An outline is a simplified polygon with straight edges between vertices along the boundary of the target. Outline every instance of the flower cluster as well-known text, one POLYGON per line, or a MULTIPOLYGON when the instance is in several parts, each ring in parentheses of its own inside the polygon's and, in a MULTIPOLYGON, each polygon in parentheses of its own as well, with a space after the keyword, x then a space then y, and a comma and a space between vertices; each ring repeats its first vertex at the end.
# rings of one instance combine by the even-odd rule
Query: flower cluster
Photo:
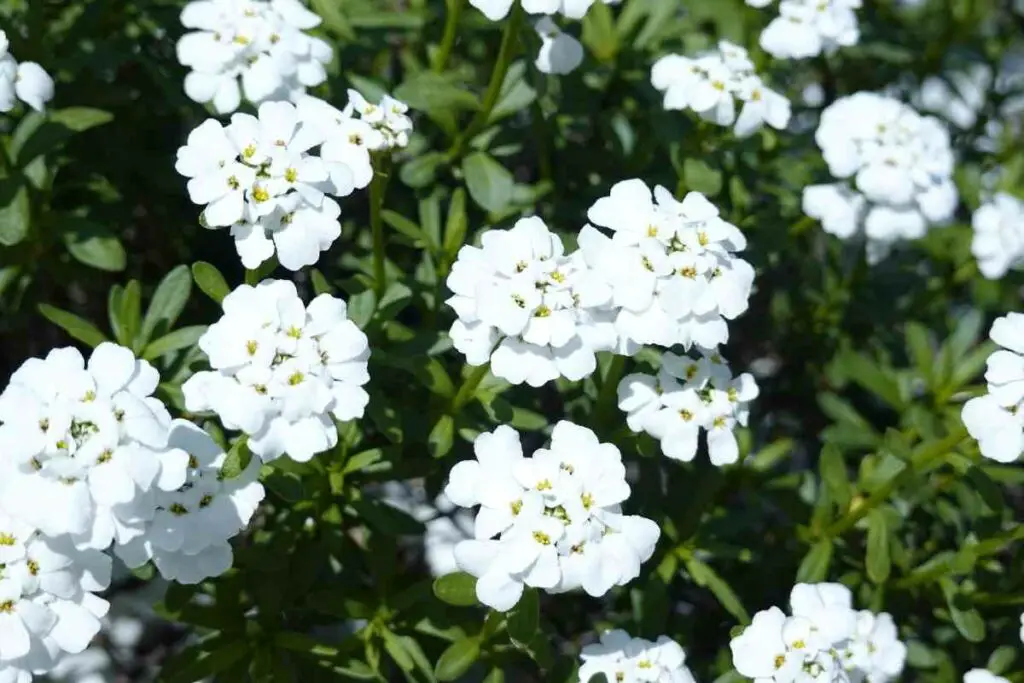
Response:
POLYGON ((176 45, 179 63, 191 69, 185 80, 185 93, 198 103, 210 103, 219 115, 233 112, 240 106, 242 95, 254 105, 273 100, 296 100, 304 94, 306 89, 323 83, 326 79, 325 65, 333 60, 333 51, 328 43, 304 32, 321 24, 321 18, 307 9, 297 0, 193 0, 182 10, 181 21, 186 28, 195 30, 184 35, 176 45))
POLYGON ((859 232, 862 225, 867 241, 867 258, 872 263, 886 257, 895 241, 922 238, 930 225, 944 222, 951 218, 958 202, 957 190, 952 180, 954 161, 948 130, 935 119, 923 116, 899 101, 872 93, 862 92, 837 100, 823 111, 815 137, 832 176, 845 182, 805 187, 803 195, 803 209, 806 214, 821 221, 825 231, 847 240, 859 232))
POLYGON ((517 384, 525 382, 536 387, 561 376, 578 381, 596 369, 595 351, 614 347, 614 335, 607 310, 611 295, 610 288, 585 265, 581 252, 566 256, 561 241, 539 217, 519 219, 512 229, 486 231, 481 237, 481 247, 463 246, 447 280, 447 285, 454 295, 446 302, 459 314, 450 331, 455 348, 464 354, 469 365, 480 365, 490 361, 492 374, 517 384))
MULTIPOLYGON (((522 4, 523 10, 532 15, 554 15, 559 14, 571 19, 582 19, 597 0, 525 0, 522 4)), ((490 20, 497 21, 505 18, 509 13, 515 0, 470 0, 470 4, 477 8, 490 20)), ((606 4, 617 4, 622 0, 600 0, 606 4)))
POLYGON ((734 667, 742 675, 762 682, 825 681, 841 681, 885 683, 899 676, 905 663, 908 648, 898 639, 897 630, 889 614, 853 610, 851 592, 843 585, 834 583, 796 584, 790 595, 791 615, 787 616, 778 606, 758 612, 748 627, 730 642, 734 667))
POLYGON ((977 260, 980 272, 988 279, 1000 279, 1011 269, 1020 269, 1024 264, 1024 202, 1009 194, 1000 192, 976 210, 972 217, 972 225, 974 232, 971 249, 973 254, 977 260))
POLYGON ((737 425, 746 426, 749 412, 749 402, 758 396, 759 390, 754 378, 746 372, 734 379, 724 359, 717 353, 701 350, 699 358, 695 359, 668 352, 663 353, 659 375, 632 374, 623 378, 618 386, 618 400, 620 409, 627 413, 627 423, 634 432, 645 432, 659 440, 664 454, 670 458, 689 462, 693 460, 698 448, 698 437, 701 429, 706 431, 710 461, 718 466, 737 462, 739 457, 738 445, 733 430, 737 425))
POLYGON ((47 72, 36 62, 18 62, 9 51, 9 42, 5 31, 0 30, 0 112, 8 112, 15 107, 16 101, 20 100, 36 111, 43 111, 45 104, 54 97, 54 82, 47 72))
POLYGON ((986 669, 975 668, 966 672, 963 677, 963 683, 1010 683, 1009 679, 994 674, 986 669))
POLYGON ((453 466, 444 495, 461 507, 481 506, 475 520, 474 539, 460 542, 455 548, 455 558, 459 568, 477 577, 476 592, 479 601, 497 610, 506 612, 518 602, 526 585, 557 593, 582 587, 590 596, 600 597, 614 586, 623 585, 638 576, 641 564, 651 557, 660 532, 656 523, 643 517, 622 515, 621 504, 631 495, 621 455, 614 445, 600 443, 593 431, 562 420, 554 426, 549 449, 538 449, 532 457, 524 458, 518 432, 505 425, 477 437, 474 446, 476 458, 453 466))
POLYGON ((661 58, 652 66, 651 81, 653 86, 664 93, 664 107, 668 110, 692 109, 703 118, 722 126, 731 126, 735 123, 735 134, 739 137, 751 136, 765 123, 778 130, 786 129, 791 115, 791 106, 788 99, 767 87, 756 73, 746 50, 727 41, 720 41, 718 49, 694 58, 673 54, 661 58), (742 103, 742 108, 737 118, 736 101, 742 103))
POLYGON ((207 354, 212 371, 200 371, 187 380, 182 387, 188 411, 214 411, 227 429, 240 430, 248 435, 248 448, 266 462, 285 454, 302 463, 337 445, 337 429, 332 418, 345 421, 361 417, 369 398, 362 386, 369 380, 367 365, 369 350, 366 336, 348 317, 345 302, 327 294, 320 294, 306 307, 291 281, 265 280, 256 286, 240 285, 222 300, 224 315, 206 331, 199 341, 199 348, 207 354))
POLYGON ((962 419, 968 431, 978 442, 982 456, 1003 463, 1015 462, 1024 450, 1024 383, 1024 314, 1010 313, 994 322, 990 332, 990 339, 1001 347, 988 358, 985 377, 989 393, 966 401, 962 411, 962 419))
POLYGON ((31 673, 51 670, 61 654, 82 652, 100 629, 100 620, 107 612, 109 604, 94 594, 108 587, 111 575, 111 562, 109 557, 94 549, 76 549, 69 537, 49 538, 30 525, 0 511, 0 681, 31 680, 31 673))
POLYGON ((155 490, 150 504, 156 512, 152 520, 146 524, 143 533, 116 548, 118 556, 131 568, 139 567, 151 560, 164 578, 186 584, 194 584, 227 571, 233 565, 233 554, 228 541, 247 526, 264 496, 263 486, 256 481, 260 464, 253 458, 245 470, 230 479, 225 476, 223 468, 227 455, 205 431, 185 420, 173 420, 168 435, 168 447, 187 454, 188 466, 185 482, 173 491, 155 490))
POLYGON ((653 642, 640 638, 632 638, 625 630, 609 630, 601 635, 600 642, 583 647, 580 656, 583 663, 579 669, 579 683, 588 683, 602 673, 607 681, 643 681, 651 683, 694 683, 695 679, 685 663, 686 656, 684 650, 674 641, 663 635, 653 642))
MULTIPOLYGON (((773 57, 787 59, 802 59, 835 52, 838 48, 856 45, 860 36, 855 10, 861 7, 863 0, 779 0, 778 14, 761 33, 759 41, 762 48, 773 57)), ((746 0, 747 5, 762 8, 772 4, 773 0, 746 0)))
POLYGON ((642 180, 634 179, 616 183, 608 196, 601 198, 588 210, 589 221, 612 231, 612 238, 589 225, 580 232, 579 243, 586 263, 611 285, 615 332, 621 348, 630 353, 642 344, 715 347, 728 341, 727 322, 746 311, 754 277, 753 267, 733 253, 746 247, 746 239, 737 228, 720 217, 718 209, 699 193, 690 191, 680 203, 664 187, 655 187, 654 194, 642 180))

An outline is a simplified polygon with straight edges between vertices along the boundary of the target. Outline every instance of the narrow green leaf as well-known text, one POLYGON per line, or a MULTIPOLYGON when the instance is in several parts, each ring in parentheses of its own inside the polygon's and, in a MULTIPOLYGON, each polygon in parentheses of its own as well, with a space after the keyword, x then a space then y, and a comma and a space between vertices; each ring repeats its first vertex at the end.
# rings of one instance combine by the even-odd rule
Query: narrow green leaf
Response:
POLYGON ((193 264, 191 268, 192 276, 198 288, 215 302, 220 304, 223 299, 231 290, 223 276, 216 267, 209 263, 200 261, 193 264))
POLYGON ((935 353, 931 341, 931 336, 927 328, 916 322, 908 322, 905 326, 905 337, 907 353, 909 357, 916 366, 918 373, 927 384, 931 385, 932 368, 934 364, 935 353))
POLYGON ((73 216, 65 216, 60 219, 64 230, 63 239, 68 252, 78 261, 93 268, 113 272, 123 271, 126 266, 127 257, 120 239, 107 227, 84 218, 73 216))
POLYGON ((395 89, 394 96, 414 109, 432 113, 437 112, 465 110, 473 111, 479 109, 480 104, 476 96, 461 83, 449 74, 440 74, 430 71, 422 71, 412 75, 395 89))
POLYGON ((58 148, 74 135, 109 122, 113 119, 113 115, 105 111, 84 107, 72 107, 67 109, 49 111, 47 120, 32 131, 25 141, 24 145, 17 153, 17 162, 20 167, 25 167, 39 156, 50 152, 58 148))
POLYGON ((383 449, 375 448, 350 456, 346 461, 343 470, 345 474, 361 470, 381 460, 384 454, 383 449))
POLYGON ((994 650, 990 656, 985 667, 990 673, 1000 676, 1009 671, 1016 657, 1016 648, 1009 645, 1002 645, 994 650))
POLYGON ((449 207, 444 234, 444 248, 449 257, 454 258, 464 242, 468 226, 468 220, 466 212, 466 193, 461 187, 454 191, 449 207))
POLYGON ((334 294, 334 288, 328 281, 324 275, 319 269, 313 268, 310 272, 310 277, 314 292, 318 296, 322 294, 334 294))
POLYGON ((527 588, 518 602, 507 614, 507 626, 509 635, 517 646, 523 646, 531 642, 538 632, 540 620, 539 609, 539 598, 537 590, 533 588, 527 588))
POLYGON ((839 510, 847 510, 852 494, 852 488, 849 479, 845 461, 837 448, 831 444, 826 444, 821 453, 819 464, 820 474, 836 505, 839 510))
POLYGON ((866 546, 866 565, 868 577, 875 583, 883 583, 888 579, 891 569, 889 525, 885 513, 880 509, 874 509, 868 516, 868 526, 866 546))
POLYGON ((243 435, 237 439, 227 454, 221 468, 221 474, 224 479, 233 479, 238 477, 249 466, 252 456, 252 454, 248 446, 248 438, 243 435))
POLYGON ((433 584, 433 592, 438 599, 446 603, 457 606, 469 606, 476 605, 478 601, 476 595, 476 577, 464 572, 458 572, 438 577, 433 584))
POLYGON ((118 341, 124 346, 136 350, 141 321, 141 285, 139 281, 133 279, 126 285, 121 298, 121 307, 118 316, 122 326, 123 337, 118 341))
POLYGON ((51 322, 62 328, 73 338, 90 346, 95 347, 107 340, 106 336, 96 327, 91 323, 72 313, 59 309, 47 304, 39 304, 39 312, 51 322))
POLYGON ((386 651, 400 668, 404 671, 410 672, 417 668, 412 657, 406 649, 405 644, 400 640, 388 628, 382 628, 381 633, 386 651))
POLYGON ((454 681, 467 672, 480 656, 480 643, 474 638, 467 638, 454 643, 443 652, 436 664, 435 671, 436 678, 441 682, 454 681))
POLYGON ((954 626, 967 641, 978 643, 984 641, 986 628, 985 623, 978 610, 974 608, 967 597, 961 593, 958 586, 949 578, 941 578, 940 583, 954 626))
POLYGON ((506 208, 511 200, 514 186, 514 179, 511 173, 503 166, 489 155, 483 152, 474 152, 463 159, 462 168, 465 182, 470 195, 478 205, 489 212, 496 213, 500 212, 506 208))
POLYGON ((825 538, 817 542, 812 546, 799 565, 796 578, 797 582, 812 583, 820 582, 827 579, 833 551, 833 540, 825 538))
POLYGON ((402 215, 394 211, 386 209, 382 211, 382 217, 385 223, 398 232, 413 240, 414 244, 421 246, 431 246, 429 240, 423 231, 416 223, 402 215))
POLYGON ((691 555, 685 561, 687 569, 693 579, 697 584, 708 588, 724 608, 742 624, 749 623, 750 617, 735 592, 724 579, 707 564, 691 555))
POLYGON ((19 243, 27 236, 30 226, 30 203, 28 190, 24 183, 17 179, 7 178, 0 182, 0 245, 7 246, 12 246, 19 243))
POLYGON ((443 415, 434 425, 428 437, 428 450, 433 458, 439 458, 443 457, 451 451, 454 439, 454 421, 451 415, 443 415))
POLYGON ((208 328, 205 324, 180 328, 148 344, 144 349, 142 357, 147 360, 154 360, 168 353, 191 347, 195 345, 208 328))
POLYGON ((143 319, 141 331, 141 343, 149 342, 155 332, 166 333, 172 329, 188 301, 191 292, 192 278, 188 267, 184 265, 179 265, 167 273, 157 286, 143 319))
POLYGON ((161 682, 166 683, 190 683, 208 678, 217 673, 226 669, 249 653, 248 644, 243 640, 231 640, 218 645, 210 651, 206 651, 202 643, 196 646, 200 653, 197 657, 175 670, 165 667, 161 674, 161 682))

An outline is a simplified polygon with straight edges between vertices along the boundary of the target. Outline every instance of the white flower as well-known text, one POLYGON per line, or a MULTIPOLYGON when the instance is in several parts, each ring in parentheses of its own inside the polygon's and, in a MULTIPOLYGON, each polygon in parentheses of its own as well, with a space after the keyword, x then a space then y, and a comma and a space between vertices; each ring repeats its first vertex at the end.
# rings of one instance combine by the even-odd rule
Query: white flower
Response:
POLYGON ((80 546, 104 550, 113 540, 121 542, 131 533, 121 513, 153 490, 173 490, 184 482, 186 458, 165 448, 170 418, 161 402, 151 396, 159 381, 158 372, 145 361, 137 360, 130 350, 105 341, 94 350, 87 365, 80 353, 74 348, 54 349, 44 359, 29 359, 12 375, 10 384, 0 396, 0 470, 6 470, 0 481, 0 506, 50 536, 72 534, 80 546))
MULTIPOLYGON (((855 45, 859 40, 859 30, 855 9, 861 8, 861 0, 780 0, 778 10, 780 14, 769 23, 760 36, 760 46, 774 57, 786 59, 803 59, 834 52, 840 47, 855 45)), ((772 0, 746 0, 748 5, 763 8, 770 4, 772 0)))
POLYGON ((952 217, 959 199, 951 177, 954 163, 948 131, 934 118, 923 116, 896 100, 865 91, 837 100, 824 110, 815 137, 833 177, 843 182, 805 187, 803 202, 805 213, 822 221, 825 230, 846 240, 861 234, 866 237, 868 261, 873 263, 885 257, 895 242, 923 237, 930 225, 942 224, 952 217))
POLYGON ((871 683, 886 683, 899 677, 905 664, 907 653, 907 646, 899 640, 897 629, 891 616, 887 613, 875 614, 866 610, 857 612, 856 630, 848 649, 850 654, 846 667, 852 667, 857 674, 854 680, 862 680, 871 683))
POLYGON ((240 430, 249 435, 248 447, 266 462, 284 454, 303 462, 337 445, 337 430, 333 420, 348 421, 362 416, 369 397, 362 387, 367 381, 368 339, 347 316, 346 302, 323 293, 305 307, 291 281, 265 280, 255 287, 242 284, 222 300, 224 315, 200 338, 199 347, 207 354, 212 370, 197 373, 182 385, 188 411, 215 411, 226 428, 240 430))
POLYGON ((207 433, 185 420, 175 420, 170 427, 168 447, 182 451, 188 459, 187 480, 177 490, 156 492, 154 502, 155 515, 141 523, 145 532, 128 543, 116 548, 118 556, 131 568, 139 567, 151 559, 165 579, 191 584, 222 574, 232 566, 232 552, 228 541, 247 525, 264 495, 263 487, 257 480, 260 462, 254 458, 242 473, 231 479, 223 477, 222 470, 226 455, 207 433))
POLYGON ((295 0, 193 0, 182 10, 181 21, 186 28, 195 30, 184 35, 177 44, 178 62, 192 69, 185 79, 185 92, 194 102, 211 103, 218 114, 231 113, 239 107, 243 93, 247 100, 257 105, 269 100, 296 100, 304 94, 306 88, 318 85, 327 79, 325 67, 333 58, 333 51, 327 42, 304 33, 320 24, 320 18, 295 0))
POLYGON ((985 376, 988 388, 988 394, 971 399, 965 403, 962 412, 962 419, 970 435, 977 440, 983 457, 1006 463, 1016 461, 1024 450, 1024 413, 1021 409, 1024 402, 1024 314, 1011 313, 994 321, 989 337, 1002 348, 994 352, 987 360, 987 370, 985 376))
POLYGON ((787 127, 791 113, 791 106, 788 99, 765 86, 763 82, 754 72, 754 67, 745 49, 726 41, 720 41, 718 49, 693 59, 677 55, 669 55, 661 58, 652 66, 651 81, 655 88, 665 93, 663 104, 666 109, 692 109, 702 117, 724 127, 735 124, 735 134, 739 137, 747 137, 760 129, 763 123, 780 130, 787 127), (742 111, 736 118, 736 102, 742 103, 742 111))
POLYGON ((613 232, 611 239, 589 225, 580 232, 579 242, 586 264, 611 285, 615 329, 620 348, 629 353, 644 344, 714 347, 728 340, 727 320, 733 319, 746 310, 754 276, 752 266, 732 253, 744 249, 747 241, 738 229, 721 218, 717 208, 700 193, 691 192, 679 203, 660 185, 653 193, 639 178, 616 183, 607 197, 600 198, 587 213, 590 221, 613 232))
POLYGON ((1011 269, 1018 269, 1024 266, 1024 202, 1008 194, 1001 192, 974 212, 972 219, 974 234, 972 242, 972 252, 977 260, 980 272, 988 279, 1000 279, 1011 269))
POLYGON ((674 641, 663 635, 653 642, 640 638, 632 638, 624 630, 611 630, 602 634, 599 643, 588 645, 582 649, 580 657, 583 662, 579 669, 579 683, 589 683, 596 675, 603 674, 607 681, 642 681, 654 683, 695 683, 695 679, 685 663, 686 656, 684 650, 674 641))
POLYGON ((1010 683, 1009 679, 996 675, 985 669, 974 668, 964 674, 963 679, 963 683, 1010 683))
POLYGON ((322 252, 330 248, 341 232, 339 205, 331 198, 349 195, 355 187, 365 187, 373 176, 368 153, 337 153, 326 155, 336 128, 326 127, 323 109, 310 103, 311 98, 296 106, 286 102, 268 102, 260 105, 258 118, 247 114, 234 114, 228 127, 209 119, 190 133, 187 144, 178 150, 176 170, 188 179, 188 192, 194 204, 205 205, 201 221, 209 228, 229 227, 244 267, 253 269, 276 254, 281 265, 293 271, 315 263, 322 252), (323 144, 324 158, 313 152, 323 144))
MULTIPOLYGON (((523 9, 530 15, 549 15, 560 14, 571 19, 582 19, 596 0, 523 0, 523 9)), ((513 0, 470 0, 470 4, 477 8, 490 20, 496 21, 506 18, 513 4, 513 0)), ((617 4, 622 0, 601 0, 606 4, 617 4)))
POLYGON ((538 70, 543 73, 562 75, 572 72, 579 66, 583 59, 584 54, 582 44, 572 35, 562 32, 556 24, 547 16, 535 22, 534 27, 542 42, 535 64, 538 70))
POLYGON ((557 593, 582 587, 589 594, 598 598, 614 586, 626 584, 639 575, 640 567, 652 554, 660 532, 656 524, 642 517, 622 515, 620 509, 630 493, 620 452, 611 444, 600 444, 592 431, 562 420, 554 428, 549 449, 538 449, 531 458, 523 458, 518 432, 506 425, 479 436, 474 444, 476 458, 459 463, 452 470, 444 494, 459 507, 480 506, 475 522, 474 539, 460 542, 454 549, 457 567, 479 578, 475 589, 479 601, 499 611, 507 611, 518 602, 526 585, 557 593))
POLYGON ((350 89, 348 95, 350 104, 348 109, 359 115, 359 119, 370 126, 379 133, 379 141, 372 149, 390 149, 398 147, 405 147, 408 143, 408 135, 413 129, 412 120, 407 116, 408 106, 404 103, 385 94, 378 104, 369 103, 358 91, 350 89))
POLYGON ((0 29, 0 112, 8 113, 15 105, 17 100, 20 100, 36 111, 44 111, 45 105, 54 97, 54 81, 40 65, 33 62, 24 62, 18 63, 9 51, 9 42, 4 31, 0 29))
POLYGON ((566 256, 560 239, 550 231, 540 217, 521 218, 510 230, 487 230, 481 237, 481 247, 466 245, 461 248, 446 283, 454 295, 446 301, 458 315, 450 333, 456 349, 465 354, 469 365, 480 365, 490 360, 492 373, 517 385, 524 382, 536 387, 560 377, 576 380, 586 377, 596 369, 595 351, 614 348, 615 340, 607 308, 610 297, 610 288, 587 267, 580 252, 566 256))
POLYGON ((663 453, 674 460, 692 461, 696 455, 700 430, 706 431, 710 461, 717 466, 735 463, 739 458, 738 446, 733 430, 737 424, 745 426, 748 418, 749 404, 760 392, 751 374, 745 373, 734 379, 726 363, 718 353, 702 351, 699 359, 678 356, 670 352, 663 353, 660 373, 656 376, 632 374, 621 379, 618 388, 619 408, 627 413, 627 423, 634 432, 644 431, 660 441, 663 453))
POLYGON ((8 680, 28 680, 19 671, 40 673, 51 669, 60 653, 81 653, 100 629, 100 618, 107 613, 108 603, 94 594, 108 588, 111 572, 111 559, 97 550, 77 550, 68 536, 51 538, 10 516, 0 513, 0 547, 4 547, 5 559, 0 565, 0 674, 8 680))

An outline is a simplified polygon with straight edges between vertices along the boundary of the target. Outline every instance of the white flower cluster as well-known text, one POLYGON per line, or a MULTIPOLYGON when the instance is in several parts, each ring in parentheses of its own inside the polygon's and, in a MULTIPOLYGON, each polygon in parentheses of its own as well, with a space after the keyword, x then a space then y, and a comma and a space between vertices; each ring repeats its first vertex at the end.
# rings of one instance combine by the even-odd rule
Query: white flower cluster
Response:
POLYGON ((602 633, 600 642, 583 647, 580 656, 583 663, 579 669, 579 683, 589 683, 596 675, 603 674, 607 682, 619 681, 657 683, 695 683, 695 679, 685 663, 686 656, 682 647, 666 636, 660 636, 655 643, 641 638, 634 638, 624 631, 616 629, 602 633))
POLYGON ((952 179, 954 161, 948 130, 935 118, 921 115, 898 100, 867 92, 861 92, 837 100, 823 111, 815 137, 832 176, 845 182, 805 187, 803 195, 803 209, 806 214, 821 221, 825 231, 846 240, 859 233, 862 225, 867 239, 867 258, 873 263, 885 258, 895 241, 921 238, 931 224, 943 223, 952 217, 958 201, 957 189, 952 179))
POLYGON ((87 362, 75 348, 54 348, 45 359, 31 358, 15 371, 0 397, 0 681, 31 681, 31 674, 51 671, 66 653, 81 653, 96 634, 109 605, 92 594, 105 589, 110 582, 111 559, 101 552, 109 547, 134 567, 153 559, 163 577, 191 584, 227 571, 233 560, 228 540, 246 527, 264 493, 253 472, 228 481, 219 475, 225 455, 205 432, 183 420, 172 421, 162 403, 151 395, 160 381, 157 371, 126 348, 107 342, 98 345, 87 362))
MULTIPOLYGON (((559 14, 570 19, 582 19, 597 0, 523 0, 522 5, 526 13, 533 15, 554 15, 559 14)), ((470 0, 470 4, 478 9, 490 20, 497 21, 505 18, 509 13, 515 0, 470 0)), ((618 4, 622 0, 600 0, 607 4, 618 4)))
POLYGON ((69 537, 49 538, 31 526, 0 511, 0 681, 30 681, 33 673, 50 671, 63 653, 76 654, 85 650, 100 628, 100 620, 108 611, 109 603, 94 594, 109 587, 112 560, 96 549, 76 549, 69 537))
POLYGON ((986 669, 975 668, 966 672, 963 677, 963 683, 1010 683, 1009 679, 992 673, 986 669))
POLYGON ((181 386, 188 411, 214 411, 227 429, 243 431, 248 437, 248 448, 266 462, 285 454, 302 463, 337 445, 337 429, 332 418, 348 421, 362 416, 369 396, 361 386, 368 382, 367 361, 370 353, 366 336, 348 317, 346 302, 324 293, 305 306, 291 281, 265 280, 256 286, 241 285, 223 299, 224 315, 206 331, 199 341, 199 347, 207 355, 212 370, 197 372, 181 386))
POLYGON ((707 120, 721 126, 731 126, 735 123, 735 134, 739 137, 746 137, 758 131, 764 123, 778 130, 786 129, 791 115, 791 106, 788 99, 767 87, 756 73, 746 50, 727 41, 720 41, 718 49, 694 58, 673 54, 662 57, 652 66, 651 81, 653 86, 664 93, 664 107, 668 110, 680 110, 691 109, 707 120), (742 103, 742 108, 737 118, 736 101, 742 103))
POLYGON ((618 386, 618 401, 620 409, 627 413, 627 423, 634 432, 645 432, 659 440, 664 454, 670 458, 688 462, 693 460, 697 452, 699 431, 706 430, 710 461, 717 466, 734 463, 739 459, 738 445, 733 431, 737 424, 746 426, 749 413, 749 403, 758 396, 759 389, 752 375, 744 373, 734 379, 727 364, 718 353, 700 350, 700 357, 696 359, 665 352, 658 375, 632 374, 623 378, 618 386))
POLYGON ((905 663, 908 648, 899 640, 896 626, 889 614, 853 610, 850 590, 838 583, 796 584, 790 595, 791 616, 787 616, 778 606, 758 612, 748 627, 730 643, 734 668, 742 675, 762 683, 814 683, 819 681, 886 683, 899 676, 905 663))
POLYGON ((1001 191, 977 209, 972 216, 972 225, 974 232, 971 249, 973 254, 977 260, 980 272, 988 279, 1001 279, 1009 270, 1024 267, 1024 202, 1017 198, 1001 191))
POLYGON ((480 506, 475 520, 474 539, 461 542, 455 547, 455 558, 459 568, 477 577, 476 592, 479 601, 497 610, 506 612, 518 602, 526 585, 558 593, 582 587, 591 596, 600 597, 614 586, 623 585, 638 576, 641 564, 651 557, 660 533, 657 523, 643 517, 622 515, 621 505, 631 495, 620 452, 614 445, 600 443, 592 431, 563 420, 555 424, 549 449, 540 449, 525 459, 517 431, 505 425, 477 437, 473 447, 477 458, 454 465, 444 495, 461 507, 480 506))
POLYGON ((595 351, 613 348, 615 340, 608 312, 611 290, 584 262, 580 251, 566 256, 560 238, 552 233, 540 217, 521 218, 510 230, 489 230, 481 236, 481 247, 462 246, 447 280, 447 285, 454 295, 446 301, 459 315, 449 332, 454 344, 470 365, 481 365, 490 361, 492 374, 516 384, 526 382, 535 388, 560 376, 579 381, 596 369, 595 351))
POLYGON ((374 176, 370 152, 400 144, 412 124, 404 114, 405 105, 389 99, 380 106, 367 103, 360 97, 342 112, 315 98, 306 97, 297 106, 286 102, 268 102, 260 105, 258 118, 247 114, 234 114, 228 127, 210 118, 190 133, 187 144, 178 150, 176 170, 188 179, 188 192, 193 203, 206 206, 200 219, 209 228, 229 227, 244 267, 253 269, 276 254, 282 266, 294 271, 316 263, 321 252, 327 250, 341 234, 340 207, 329 195, 340 197, 367 186, 374 176), (362 113, 370 109, 370 115, 354 116, 360 104, 362 113))
POLYGON ((243 93, 247 101, 257 105, 270 100, 296 100, 304 94, 306 89, 323 83, 326 79, 325 65, 333 60, 333 51, 328 43, 304 32, 321 24, 321 18, 307 9, 297 0, 193 0, 182 10, 181 21, 186 28, 195 30, 184 35, 176 45, 179 63, 191 69, 185 80, 185 93, 198 103, 211 103, 218 114, 232 113, 239 107, 243 93))
POLYGON ((47 72, 38 64, 33 62, 18 62, 9 51, 9 41, 5 32, 0 29, 0 111, 5 113, 13 109, 17 101, 20 100, 36 111, 43 111, 45 104, 54 97, 54 82, 47 72))
POLYGON ((728 340, 727 322, 746 311, 754 277, 753 267, 733 253, 746 248, 746 239, 736 227, 722 219, 717 208, 698 192, 689 192, 680 203, 664 187, 655 187, 654 194, 642 180, 634 179, 619 182, 590 208, 587 218, 596 225, 613 231, 611 238, 588 224, 578 235, 585 262, 611 285, 614 325, 619 347, 630 353, 645 343, 668 347, 676 344, 714 348, 728 340))
MULTIPOLYGON (((778 14, 761 33, 759 41, 762 48, 773 57, 787 59, 803 59, 832 53, 840 48, 855 45, 860 37, 857 17, 855 11, 862 6, 862 0, 779 0, 778 14)), ((746 5, 762 8, 772 4, 773 0, 746 0, 746 5)))
POLYGON ((977 440, 982 456, 1000 462, 1015 462, 1024 450, 1024 361, 1024 314, 1011 313, 995 321, 990 331, 990 339, 1001 347, 988 358, 985 377, 989 393, 967 400, 962 410, 962 419, 970 435, 977 440))

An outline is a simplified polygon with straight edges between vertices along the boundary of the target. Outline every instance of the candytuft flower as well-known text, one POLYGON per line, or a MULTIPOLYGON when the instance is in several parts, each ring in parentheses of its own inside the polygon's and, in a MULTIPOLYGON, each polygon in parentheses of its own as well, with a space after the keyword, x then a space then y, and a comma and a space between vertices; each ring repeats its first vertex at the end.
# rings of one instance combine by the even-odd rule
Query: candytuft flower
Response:
MULTIPOLYGON (((862 0, 779 0, 778 14, 761 33, 759 41, 762 48, 774 57, 785 59, 803 59, 832 53, 840 48, 857 44, 860 34, 855 10, 861 8, 862 0)), ((747 5, 760 8, 768 7, 773 0, 746 0, 747 5)))
POLYGON ((970 399, 964 405, 961 416, 970 435, 977 440, 982 456, 1000 462, 1007 463, 1016 461, 1024 450, 1024 411, 1020 410, 1024 402, 1024 314, 1011 313, 994 321, 990 333, 991 340, 1001 347, 988 358, 985 377, 988 387, 988 394, 970 399))
POLYGON ((9 42, 5 31, 0 30, 0 111, 5 113, 13 109, 17 101, 20 100, 36 111, 43 111, 46 104, 54 97, 54 82, 47 72, 38 64, 33 62, 18 62, 9 51, 9 42))
POLYGON ((1009 194, 1000 192, 976 210, 972 217, 972 225, 974 232, 971 249, 978 262, 979 271, 988 279, 1000 279, 1011 269, 1020 269, 1024 264, 1024 202, 1009 194))
POLYGON ((583 663, 579 669, 579 683, 588 683, 602 673, 607 681, 648 681, 652 683, 695 683, 695 679, 685 663, 686 657, 684 650, 674 641, 662 634, 655 642, 629 636, 625 631, 618 629, 607 631, 601 635, 599 643, 585 646, 579 655, 583 663))

